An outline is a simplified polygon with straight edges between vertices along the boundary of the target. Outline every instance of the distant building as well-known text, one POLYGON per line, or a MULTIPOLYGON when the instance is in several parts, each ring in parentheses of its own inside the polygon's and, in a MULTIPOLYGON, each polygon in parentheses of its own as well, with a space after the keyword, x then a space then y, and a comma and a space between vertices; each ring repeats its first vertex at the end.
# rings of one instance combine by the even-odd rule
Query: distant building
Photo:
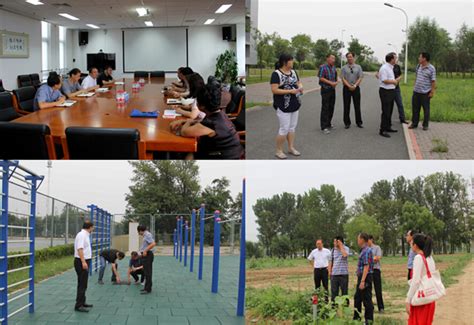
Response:
POLYGON ((257 65, 257 54, 255 48, 255 42, 252 36, 252 31, 258 27, 258 0, 246 0, 246 65, 257 65))

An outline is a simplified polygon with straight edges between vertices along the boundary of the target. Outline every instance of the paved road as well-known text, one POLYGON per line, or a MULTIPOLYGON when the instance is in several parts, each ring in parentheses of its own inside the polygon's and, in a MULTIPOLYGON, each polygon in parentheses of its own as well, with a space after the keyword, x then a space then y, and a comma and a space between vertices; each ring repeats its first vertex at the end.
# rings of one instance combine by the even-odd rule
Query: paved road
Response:
MULTIPOLYGON (((337 89, 335 112, 333 122, 336 128, 331 134, 325 135, 320 131, 319 122, 321 107, 321 97, 319 91, 306 94, 303 98, 303 104, 300 110, 296 144, 297 149, 302 153, 301 157, 292 159, 408 159, 408 152, 402 128, 398 120, 398 114, 393 113, 393 127, 400 132, 393 133, 391 138, 387 139, 378 135, 380 120, 380 100, 378 94, 378 83, 374 76, 366 75, 361 87, 362 97, 362 115, 364 123, 364 129, 360 129, 355 126, 353 107, 351 113, 352 126, 349 130, 344 129, 342 101, 342 90, 339 85, 337 89)), ((278 121, 274 109, 270 107, 260 107, 247 111, 247 159, 276 159, 274 155, 274 139, 278 129, 278 121)), ((247 100, 252 101, 251 97, 247 100)))

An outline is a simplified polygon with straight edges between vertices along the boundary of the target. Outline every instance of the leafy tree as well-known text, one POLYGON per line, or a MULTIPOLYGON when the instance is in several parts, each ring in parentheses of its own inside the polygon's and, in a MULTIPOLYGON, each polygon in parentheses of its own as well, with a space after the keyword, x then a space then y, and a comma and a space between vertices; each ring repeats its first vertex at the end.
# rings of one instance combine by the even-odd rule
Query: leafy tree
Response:
POLYGON ((292 252, 292 244, 290 238, 286 235, 276 236, 272 241, 271 246, 272 255, 277 257, 280 258, 287 258, 292 252))
POLYGON ((415 232, 420 232, 431 236, 435 238, 437 236, 444 226, 443 222, 435 217, 426 207, 423 207, 411 202, 406 202, 403 206, 402 211, 401 220, 401 227, 402 233, 406 233, 407 231, 412 230, 415 232))
POLYGON ((306 34, 298 34, 291 38, 291 44, 295 51, 295 57, 297 62, 301 64, 304 60, 305 61, 308 55, 311 51, 312 45, 312 41, 310 36, 306 34))
POLYGON ((351 247, 356 250, 357 246, 357 238, 360 233, 364 232, 372 235, 377 240, 381 237, 383 232, 382 227, 373 216, 370 216, 366 214, 361 214, 356 216, 344 225, 344 229, 346 236, 345 242, 351 247))
POLYGON ((272 38, 273 49, 275 56, 275 62, 276 62, 281 54, 288 54, 293 55, 294 51, 294 50, 290 41, 286 39, 283 39, 282 37, 275 33, 272 38))
POLYGON ((326 57, 328 53, 330 53, 331 50, 329 42, 325 39, 319 39, 313 44, 312 51, 315 62, 317 67, 325 63, 326 57))

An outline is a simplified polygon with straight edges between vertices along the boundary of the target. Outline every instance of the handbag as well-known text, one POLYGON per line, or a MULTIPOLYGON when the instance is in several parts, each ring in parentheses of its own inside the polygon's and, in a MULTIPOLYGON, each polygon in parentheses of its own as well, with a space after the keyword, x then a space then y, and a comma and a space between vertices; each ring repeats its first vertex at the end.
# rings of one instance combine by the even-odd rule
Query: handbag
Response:
POLYGON ((442 282, 440 273, 436 270, 432 272, 430 272, 425 256, 421 254, 426 270, 426 275, 423 276, 414 296, 412 297, 411 304, 413 306, 417 306, 426 305, 431 303, 445 296, 446 292, 445 288, 442 282))

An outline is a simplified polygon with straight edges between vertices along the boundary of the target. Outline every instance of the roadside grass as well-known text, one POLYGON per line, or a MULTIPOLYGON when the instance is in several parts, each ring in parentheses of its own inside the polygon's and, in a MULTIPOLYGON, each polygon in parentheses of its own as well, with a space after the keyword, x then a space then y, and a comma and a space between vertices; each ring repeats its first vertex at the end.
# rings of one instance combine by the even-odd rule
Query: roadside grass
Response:
POLYGON ((272 106, 272 103, 268 102, 246 102, 246 109, 258 106, 272 106))
MULTIPOLYGON (((254 68, 252 68, 247 71, 249 72, 247 76, 246 77, 246 83, 247 85, 264 82, 269 84, 271 75, 275 70, 273 69, 262 69, 262 70, 254 68)), ((298 70, 299 69, 296 70, 300 78, 309 77, 315 77, 317 73, 316 70, 298 70)))
POLYGON ((446 140, 445 140, 437 138, 433 138, 432 141, 433 146, 431 150, 432 152, 441 153, 446 153, 449 151, 447 138, 446 140))

